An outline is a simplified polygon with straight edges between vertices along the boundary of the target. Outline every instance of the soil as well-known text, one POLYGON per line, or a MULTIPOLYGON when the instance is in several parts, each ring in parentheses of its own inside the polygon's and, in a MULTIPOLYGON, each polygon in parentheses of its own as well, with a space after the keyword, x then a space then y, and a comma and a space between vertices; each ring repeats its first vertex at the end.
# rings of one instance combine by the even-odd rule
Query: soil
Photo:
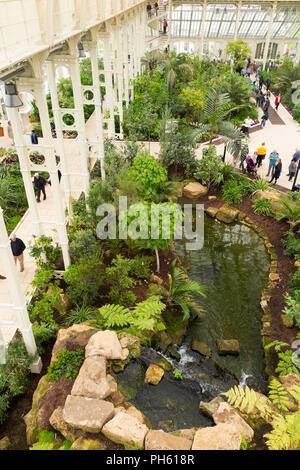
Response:
MULTIPOLYGON (((284 254, 284 248, 281 241, 284 237, 285 233, 289 230, 289 224, 285 221, 278 221, 273 218, 259 215, 254 213, 252 209, 253 201, 249 197, 244 199, 242 203, 238 204, 231 203, 230 206, 234 207, 245 213, 253 222, 263 228, 275 249, 278 260, 278 266, 277 271, 280 277, 280 281, 272 291, 269 306, 271 317, 271 332, 270 336, 271 340, 280 340, 290 344, 296 337, 298 330, 296 327, 292 328, 286 328, 283 324, 281 318, 282 311, 285 305, 284 298, 284 294, 288 291, 289 287, 290 274, 293 274, 296 270, 293 259, 284 254)), ((221 192, 217 190, 210 190, 210 192, 205 196, 194 201, 199 204, 204 204, 204 208, 211 207, 221 207, 224 203, 221 197, 221 192), (217 200, 209 200, 208 196, 217 196, 217 200)), ((183 199, 181 202, 188 202, 183 199)))

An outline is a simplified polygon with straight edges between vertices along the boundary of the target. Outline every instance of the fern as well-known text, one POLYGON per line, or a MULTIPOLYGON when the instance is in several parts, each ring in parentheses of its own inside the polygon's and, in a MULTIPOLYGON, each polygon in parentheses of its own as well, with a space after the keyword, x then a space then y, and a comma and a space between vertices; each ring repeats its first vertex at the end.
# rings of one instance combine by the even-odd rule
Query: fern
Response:
POLYGON ((113 327, 123 328, 129 324, 129 319, 128 317, 130 313, 129 309, 120 305, 111 304, 107 304, 100 308, 99 311, 100 315, 104 322, 104 326, 107 328, 115 328, 113 327))
POLYGON ((238 409, 242 412, 250 413, 256 408, 267 416, 272 415, 273 411, 268 405, 266 397, 258 394, 247 386, 243 389, 240 385, 232 388, 227 392, 222 395, 227 397, 228 402, 233 406, 238 409))
POLYGON ((295 385, 293 389, 288 392, 294 397, 294 398, 297 402, 299 407, 300 407, 300 386, 295 385))
POLYGON ((270 382, 269 387, 269 397, 273 404, 277 406, 278 409, 288 412, 289 411, 287 406, 289 402, 289 400, 287 392, 283 385, 276 379, 272 379, 270 382))
POLYGON ((273 429, 270 433, 265 434, 264 437, 267 438, 266 444, 270 450, 296 450, 300 448, 300 413, 296 413, 283 416, 284 415, 275 416, 272 423, 273 429))

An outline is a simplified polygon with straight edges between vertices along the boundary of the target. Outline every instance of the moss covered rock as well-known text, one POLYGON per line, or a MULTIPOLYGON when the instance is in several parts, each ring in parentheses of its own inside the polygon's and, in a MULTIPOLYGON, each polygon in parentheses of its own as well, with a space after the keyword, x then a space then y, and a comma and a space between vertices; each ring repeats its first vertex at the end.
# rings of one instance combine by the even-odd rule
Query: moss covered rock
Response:
POLYGON ((86 439, 82 436, 75 440, 75 441, 72 445, 71 450, 106 450, 106 446, 102 443, 97 440, 91 439, 86 439))

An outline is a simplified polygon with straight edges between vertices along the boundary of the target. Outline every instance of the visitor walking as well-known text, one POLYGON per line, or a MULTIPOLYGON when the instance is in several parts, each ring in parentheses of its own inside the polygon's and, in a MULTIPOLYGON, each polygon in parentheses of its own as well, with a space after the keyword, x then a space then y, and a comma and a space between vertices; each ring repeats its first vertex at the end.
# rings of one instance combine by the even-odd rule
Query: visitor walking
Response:
POLYGON ((47 182, 46 181, 44 177, 38 173, 35 173, 34 178, 33 180, 36 191, 37 197, 37 202, 40 202, 40 197, 42 191, 44 198, 45 201, 46 197, 45 186, 47 182))
POLYGON ((261 119, 262 119, 261 122, 261 126, 264 128, 266 124, 266 121, 269 119, 268 114, 269 113, 265 112, 264 113, 261 119))
POLYGON ((242 146, 240 159, 240 163, 239 167, 241 168, 243 173, 247 172, 246 171, 245 167, 245 163, 247 156, 249 152, 249 150, 248 146, 242 146))
POLYGON ((275 108, 277 112, 279 107, 279 106, 282 102, 282 98, 280 93, 276 96, 275 101, 275 108))
POLYGON ((266 81, 267 90, 271 89, 270 88, 271 83, 271 79, 269 76, 266 81))
POLYGON ((20 272, 24 272, 24 251, 26 247, 23 241, 19 238, 18 239, 14 233, 11 238, 11 248, 14 258, 16 266, 18 260, 20 264, 20 272))
POLYGON ((268 171, 266 175, 267 176, 269 176, 269 174, 272 178, 275 168, 275 166, 279 157, 279 155, 277 151, 275 150, 273 150, 269 157, 269 166, 268 171), (271 176, 270 174, 271 172, 271 176))
POLYGON ((268 96, 267 98, 264 105, 263 109, 264 113, 268 116, 269 114, 270 100, 268 96))
POLYGON ((300 158, 300 149, 297 148, 293 156, 293 157, 297 162, 300 158))
POLYGON ((282 163, 280 157, 277 161, 273 175, 270 181, 269 180, 269 184, 271 184, 275 178, 275 184, 277 184, 277 180, 278 180, 281 174, 282 168, 282 163))
POLYGON ((263 142, 259 148, 258 146, 257 153, 257 167, 260 167, 266 155, 267 151, 265 146, 265 142, 263 142))
POLYGON ((31 138, 31 142, 33 145, 37 145, 38 143, 38 138, 36 133, 35 130, 32 130, 31 138))
POLYGON ((166 34, 168 26, 168 23, 166 19, 164 19, 163 26, 163 33, 166 34))
POLYGON ((159 7, 158 2, 155 2, 154 6, 156 14, 157 17, 158 15, 159 7))
POLYGON ((151 19, 152 14, 151 13, 152 7, 150 3, 148 3, 146 8, 149 20, 150 19, 151 19))
POLYGON ((296 159, 293 158, 291 161, 291 162, 288 169, 289 172, 287 176, 289 176, 289 181, 291 181, 294 177, 296 173, 297 167, 297 163, 296 159))

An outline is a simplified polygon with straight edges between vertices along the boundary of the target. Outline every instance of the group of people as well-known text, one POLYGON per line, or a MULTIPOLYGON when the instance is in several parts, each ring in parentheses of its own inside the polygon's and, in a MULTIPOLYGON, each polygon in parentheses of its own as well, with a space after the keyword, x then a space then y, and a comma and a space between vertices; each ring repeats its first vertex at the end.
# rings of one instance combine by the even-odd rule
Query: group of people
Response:
MULTIPOLYGON (((259 146, 252 156, 250 155, 248 146, 241 151, 240 166, 243 172, 247 172, 256 176, 257 174, 257 169, 262 166, 262 163, 265 158, 267 154, 266 144, 263 142, 260 147, 259 146), (246 168, 244 167, 246 162, 246 168)), ((274 180, 276 184, 281 174, 282 170, 282 162, 276 149, 274 149, 269 156, 269 162, 268 171, 266 177, 270 176, 272 178, 268 182, 270 185, 274 180)), ((289 166, 288 171, 289 181, 291 181, 295 176, 297 169, 298 162, 300 161, 300 149, 296 149, 289 166)))
POLYGON ((148 16, 149 19, 151 19, 155 13, 157 17, 158 16, 159 6, 158 2, 155 2, 154 5, 154 7, 152 7, 151 3, 148 3, 146 8, 148 16))

